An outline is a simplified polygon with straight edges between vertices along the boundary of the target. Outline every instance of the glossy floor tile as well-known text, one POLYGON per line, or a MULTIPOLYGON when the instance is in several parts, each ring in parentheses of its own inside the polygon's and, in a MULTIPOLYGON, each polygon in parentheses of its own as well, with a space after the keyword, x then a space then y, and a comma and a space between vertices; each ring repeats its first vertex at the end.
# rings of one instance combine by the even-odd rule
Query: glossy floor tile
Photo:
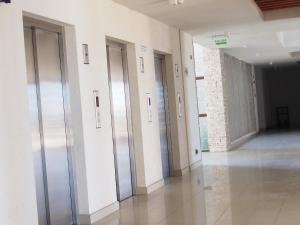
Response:
POLYGON ((268 133, 259 136, 247 143, 236 151, 225 153, 204 153, 204 173, 205 185, 211 188, 205 191, 207 222, 207 225, 293 225, 300 224, 300 132, 293 132, 285 133, 268 133))
POLYGON ((98 225, 205 225, 300 225, 300 132, 294 132, 283 133, 267 133, 259 136, 234 151, 223 153, 203 153, 203 169, 199 168, 180 178, 172 178, 168 180, 166 186, 148 196, 136 196, 121 203, 120 211, 95 224, 98 225))
POLYGON ((120 203, 120 211, 95 224, 96 225, 163 225, 172 224, 177 225, 186 224, 195 225, 193 224, 206 225, 205 221, 206 217, 205 212, 205 204, 203 188, 203 178, 200 170, 194 173, 180 178, 171 178, 166 181, 166 186, 148 196, 136 196, 120 203))

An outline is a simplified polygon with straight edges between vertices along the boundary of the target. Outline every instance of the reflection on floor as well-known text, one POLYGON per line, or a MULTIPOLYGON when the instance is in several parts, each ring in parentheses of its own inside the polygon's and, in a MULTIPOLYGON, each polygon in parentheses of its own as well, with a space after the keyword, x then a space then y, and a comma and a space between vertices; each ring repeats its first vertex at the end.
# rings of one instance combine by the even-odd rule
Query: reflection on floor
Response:
POLYGON ((187 175, 181 178, 170 178, 167 182, 164 188, 161 189, 148 196, 136 196, 121 203, 119 212, 94 225, 181 225, 185 224, 190 225, 190 224, 205 225, 205 204, 201 171, 200 169, 189 175, 187 175))
POLYGON ((206 201, 207 225, 300 225, 300 132, 291 132, 289 133, 274 133, 261 135, 239 148, 239 150, 226 153, 209 153, 204 155, 204 163, 205 185, 211 190, 207 190, 205 195, 206 201))
POLYGON ((195 170, 189 175, 179 178, 171 178, 166 186, 149 196, 140 196, 132 198, 121 203, 120 211, 95 225, 167 225, 205 225, 207 220, 207 225, 300 225, 300 132, 291 132, 289 133, 275 133, 260 135, 235 151, 224 153, 204 153, 204 166, 195 170), (204 170, 204 179, 201 175, 204 170))

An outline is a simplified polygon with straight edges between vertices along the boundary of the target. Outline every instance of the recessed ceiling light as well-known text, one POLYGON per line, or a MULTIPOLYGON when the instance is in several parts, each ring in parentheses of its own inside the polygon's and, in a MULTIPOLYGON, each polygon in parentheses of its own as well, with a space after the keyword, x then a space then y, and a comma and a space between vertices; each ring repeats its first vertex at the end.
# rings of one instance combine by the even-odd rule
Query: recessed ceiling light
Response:
POLYGON ((260 53, 256 53, 256 57, 259 57, 260 55, 260 53))
POLYGON ((245 48, 248 48, 248 46, 246 44, 241 47, 245 48))
POLYGON ((271 65, 273 65, 273 62, 268 63, 271 65))

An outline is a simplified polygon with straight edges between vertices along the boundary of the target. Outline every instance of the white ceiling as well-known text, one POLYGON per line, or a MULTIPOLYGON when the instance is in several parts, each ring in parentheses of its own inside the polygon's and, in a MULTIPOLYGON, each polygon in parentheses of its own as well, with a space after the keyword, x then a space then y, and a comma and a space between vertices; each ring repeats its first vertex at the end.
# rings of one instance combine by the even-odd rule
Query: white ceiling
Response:
POLYGON ((225 34, 229 31, 229 41, 227 46, 225 46, 225 52, 249 63, 256 64, 280 64, 300 61, 300 58, 292 58, 289 52, 296 52, 300 51, 300 19, 289 19, 285 20, 280 20, 264 22, 259 22, 248 24, 244 24, 227 28, 204 33, 194 37, 194 41, 206 47, 213 48, 215 47, 213 43, 212 36, 218 34, 225 34))
POLYGON ((296 59, 291 57, 289 52, 295 52, 300 51, 300 22, 300 18, 268 21, 264 21, 259 10, 253 0, 185 0, 184 4, 176 6, 169 5, 168 0, 114 0, 114 1, 161 21, 186 31, 194 35, 195 42, 207 47, 214 48, 212 36, 222 34, 228 34, 229 38, 229 43, 225 48, 225 52, 249 63, 257 64, 282 63, 288 63, 300 60, 300 58, 296 59))
POLYGON ((260 20, 260 16, 256 6, 252 0, 184 0, 184 4, 176 6, 169 4, 169 0, 113 0, 116 2, 154 18, 176 27, 178 27, 186 31, 194 33, 204 32, 230 25, 259 21, 260 20))

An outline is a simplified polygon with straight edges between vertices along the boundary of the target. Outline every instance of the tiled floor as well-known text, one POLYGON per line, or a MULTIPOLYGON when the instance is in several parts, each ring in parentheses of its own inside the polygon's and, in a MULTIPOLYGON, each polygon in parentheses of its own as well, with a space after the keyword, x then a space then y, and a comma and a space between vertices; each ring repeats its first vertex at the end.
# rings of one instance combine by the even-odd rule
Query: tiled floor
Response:
POLYGON ((135 197, 121 203, 121 211, 94 225, 144 225, 148 224, 155 225, 234 225, 300 225, 300 132, 291 132, 289 133, 272 133, 259 136, 241 147, 236 151, 225 153, 205 153, 203 171, 200 168, 181 178, 172 178, 165 187, 147 197, 135 197), (204 172, 204 179, 201 173, 204 172))

